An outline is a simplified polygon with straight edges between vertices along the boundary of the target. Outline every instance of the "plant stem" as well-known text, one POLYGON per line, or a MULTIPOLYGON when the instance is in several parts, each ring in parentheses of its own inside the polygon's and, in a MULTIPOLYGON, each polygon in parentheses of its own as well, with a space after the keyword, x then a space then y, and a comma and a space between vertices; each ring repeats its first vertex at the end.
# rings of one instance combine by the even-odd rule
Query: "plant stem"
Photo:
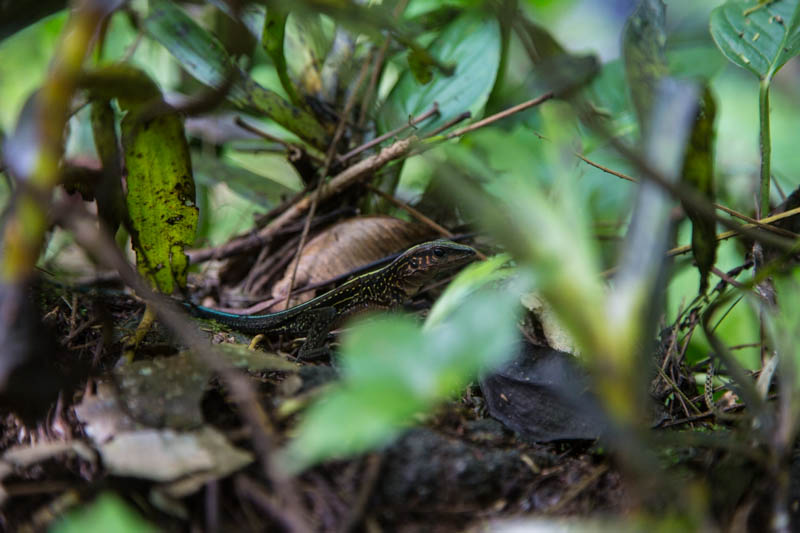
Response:
POLYGON ((760 133, 760 142, 761 164, 759 197, 760 219, 769 213, 770 206, 769 202, 770 194, 771 154, 770 126, 769 109, 769 89, 771 77, 766 77, 759 83, 759 111, 760 133))

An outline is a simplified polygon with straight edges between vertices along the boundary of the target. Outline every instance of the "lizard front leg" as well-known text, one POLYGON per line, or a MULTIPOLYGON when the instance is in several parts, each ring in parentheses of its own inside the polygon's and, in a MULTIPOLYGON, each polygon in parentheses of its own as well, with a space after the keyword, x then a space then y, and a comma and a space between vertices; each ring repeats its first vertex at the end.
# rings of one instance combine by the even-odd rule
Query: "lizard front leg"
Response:
POLYGON ((327 336, 336 320, 337 315, 337 311, 335 307, 323 307, 318 309, 306 311, 303 318, 304 322, 303 326, 306 333, 306 339, 300 349, 298 356, 301 359, 314 358, 326 353, 328 350, 324 345, 327 336))

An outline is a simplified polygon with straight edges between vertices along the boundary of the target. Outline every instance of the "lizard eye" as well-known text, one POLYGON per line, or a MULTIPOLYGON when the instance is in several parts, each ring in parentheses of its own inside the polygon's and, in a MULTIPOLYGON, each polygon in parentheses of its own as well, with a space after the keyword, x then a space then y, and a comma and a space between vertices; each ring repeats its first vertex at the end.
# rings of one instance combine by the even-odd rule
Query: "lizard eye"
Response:
POLYGON ((445 255, 445 251, 444 248, 440 247, 435 247, 433 250, 433 254, 437 257, 441 257, 445 255))
POLYGON ((415 258, 411 258, 409 261, 409 266, 410 264, 411 268, 416 268, 417 266, 417 259, 415 258))

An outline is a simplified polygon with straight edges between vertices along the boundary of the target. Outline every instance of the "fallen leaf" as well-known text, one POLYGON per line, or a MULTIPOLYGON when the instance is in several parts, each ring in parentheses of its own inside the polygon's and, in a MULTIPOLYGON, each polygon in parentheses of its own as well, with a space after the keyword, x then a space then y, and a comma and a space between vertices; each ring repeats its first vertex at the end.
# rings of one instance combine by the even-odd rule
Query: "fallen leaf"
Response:
POLYGON ((100 446, 100 452, 105 466, 113 475, 134 477, 164 482, 173 481, 185 476, 201 472, 212 473, 217 477, 222 477, 252 462, 253 458, 250 453, 232 446, 221 433, 211 427, 205 426, 198 430, 190 432, 179 432, 169 429, 159 430, 151 429, 129 432, 118 435, 110 442, 100 446))

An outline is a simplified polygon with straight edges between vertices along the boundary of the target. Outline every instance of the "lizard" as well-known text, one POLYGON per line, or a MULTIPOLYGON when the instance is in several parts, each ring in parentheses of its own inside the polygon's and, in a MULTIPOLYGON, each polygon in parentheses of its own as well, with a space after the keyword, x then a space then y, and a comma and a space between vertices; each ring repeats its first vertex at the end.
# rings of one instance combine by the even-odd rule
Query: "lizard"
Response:
POLYGON ((244 315, 224 312, 186 302, 184 304, 193 315, 214 320, 241 332, 253 334, 265 333, 307 336, 299 352, 301 358, 310 356, 324 350, 323 345, 328 333, 354 314, 370 310, 385 310, 396 308, 418 292, 421 287, 439 273, 456 269, 473 260, 477 252, 472 247, 445 240, 435 240, 411 247, 389 264, 381 268, 354 278, 334 289, 303 303, 282 311, 257 315, 244 315))

